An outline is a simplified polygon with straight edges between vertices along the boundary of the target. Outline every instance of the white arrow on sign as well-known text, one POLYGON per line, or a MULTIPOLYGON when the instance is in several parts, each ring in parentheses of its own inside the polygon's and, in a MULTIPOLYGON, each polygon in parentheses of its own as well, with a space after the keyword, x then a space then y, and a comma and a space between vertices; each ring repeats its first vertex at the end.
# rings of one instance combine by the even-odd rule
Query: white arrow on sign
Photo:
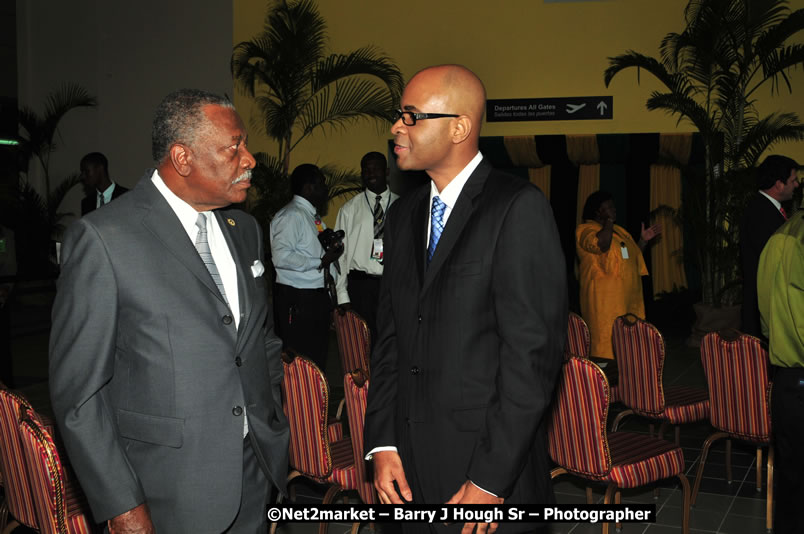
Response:
POLYGON ((600 115, 603 116, 606 108, 607 108, 607 104, 603 101, 600 101, 598 105, 596 106, 600 111, 600 115))
POLYGON ((569 115, 570 114, 574 113, 585 107, 586 103, 582 103, 584 104, 567 104, 566 107, 566 111, 569 115))

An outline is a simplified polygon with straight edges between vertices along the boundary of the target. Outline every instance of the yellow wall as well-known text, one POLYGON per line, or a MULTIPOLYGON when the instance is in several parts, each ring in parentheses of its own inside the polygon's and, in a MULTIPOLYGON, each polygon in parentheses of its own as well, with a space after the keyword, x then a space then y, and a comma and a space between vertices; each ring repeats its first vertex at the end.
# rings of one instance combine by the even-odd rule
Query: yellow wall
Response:
MULTIPOLYGON (((636 70, 621 72, 607 89, 602 80, 608 58, 630 49, 656 57, 661 40, 667 32, 684 30, 683 10, 688 0, 614 0, 546 3, 542 0, 502 0, 496 7, 486 0, 408 0, 398 3, 363 0, 317 0, 320 12, 328 22, 331 52, 346 52, 368 44, 376 45, 396 61, 406 79, 425 66, 442 63, 462 63, 476 72, 486 84, 489 99, 511 98, 614 95, 613 120, 495 123, 483 125, 483 135, 662 132, 694 130, 689 124, 676 125, 676 119, 659 112, 647 112, 644 104, 652 89, 661 87, 645 74, 638 85, 636 70)), ((370 150, 385 151, 389 134, 366 122, 343 132, 320 134, 308 139, 292 153, 291 167, 303 162, 332 163, 357 169, 361 155, 370 150)), ((236 0, 234 4, 234 43, 249 39, 261 31, 266 7, 266 0, 236 0)), ((768 91, 758 96, 761 112, 796 111, 804 121, 804 72, 800 69, 790 77, 797 97, 785 93, 771 98, 768 91)), ((804 143, 777 145, 773 150, 804 162, 804 143)), ((254 112, 249 100, 236 92, 235 104, 246 119, 254 112)), ((252 133, 251 148, 276 154, 276 147, 252 133)), ((792 0, 791 9, 804 8, 804 0, 792 0)), ((333 219, 338 207, 334 205, 329 218, 333 219)))

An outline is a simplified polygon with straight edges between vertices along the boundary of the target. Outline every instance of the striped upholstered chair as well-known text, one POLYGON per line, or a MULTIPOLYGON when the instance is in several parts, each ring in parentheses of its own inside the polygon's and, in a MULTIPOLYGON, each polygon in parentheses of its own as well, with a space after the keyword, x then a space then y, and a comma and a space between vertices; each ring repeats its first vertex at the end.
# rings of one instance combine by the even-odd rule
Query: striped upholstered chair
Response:
POLYGON ((658 433, 661 438, 663 427, 667 424, 675 425, 675 443, 680 443, 679 425, 706 419, 709 414, 709 400, 707 391, 699 388, 683 386, 664 386, 662 381, 665 355, 665 345, 662 335, 655 326, 631 314, 615 318, 612 335, 615 355, 618 363, 618 398, 628 409, 618 414, 612 426, 614 432, 625 416, 634 414, 663 423, 658 433))
POLYGON ((342 366, 344 373, 349 373, 357 369, 362 369, 368 374, 371 342, 370 332, 364 319, 350 309, 342 314, 337 309, 333 314, 336 334, 342 366))
POLYGON ((726 438, 726 464, 727 480, 731 483, 731 438, 747 441, 757 445, 757 492, 762 490, 762 446, 768 445, 767 473, 766 527, 770 531, 772 526, 773 486, 773 447, 771 443, 771 425, 770 404, 771 384, 768 373, 769 364, 768 355, 758 338, 733 331, 723 333, 711 332, 704 337, 701 347, 701 357, 709 388, 710 408, 710 423, 717 430, 705 440, 692 495, 692 504, 696 501, 708 453, 712 444, 718 439, 726 438))
MULTIPOLYGON (((321 370, 310 360, 298 356, 284 364, 283 392, 283 401, 290 428, 289 463, 292 471, 288 476, 288 483, 301 476, 311 479, 318 483, 330 486, 324 497, 323 504, 329 504, 340 492, 358 489, 358 475, 351 441, 348 436, 331 442, 327 428, 327 417, 329 402, 329 387, 321 370)), ((328 524, 321 522, 319 530, 320 534, 326 534, 328 524)))
POLYGON ((62 463, 51 433, 24 397, 10 390, 0 390, 0 425, 3 441, 0 447, 0 466, 3 472, 10 514, 20 523, 43 533, 65 534, 99 532, 93 521, 85 497, 69 467, 62 463))
POLYGON ((590 354, 590 334, 588 325, 581 316, 573 312, 569 312, 567 337, 564 355, 566 360, 573 356, 588 358, 590 354))
MULTIPOLYGON (((585 359, 573 357, 565 362, 561 379, 558 384, 552 415, 548 423, 549 455, 558 466, 551 471, 551 478, 568 472, 587 480, 609 483, 604 498, 604 504, 620 503, 620 489, 644 486, 665 478, 678 476, 683 490, 683 516, 682 527, 685 534, 689 533, 689 514, 690 488, 684 473, 685 466, 682 448, 659 438, 639 433, 624 432, 608 433, 606 427, 609 403, 609 385, 604 373, 595 363, 585 359)), ((603 534, 609 533, 609 523, 603 525, 603 534)))
MULTIPOLYGON (((363 452, 364 442, 363 436, 369 381, 365 371, 361 369, 346 374, 344 378, 344 387, 349 426, 356 473, 356 489, 363 503, 368 504, 378 504, 378 499, 372 481, 369 477, 363 452)), ((360 523, 354 523, 351 534, 356 534, 360 523)))

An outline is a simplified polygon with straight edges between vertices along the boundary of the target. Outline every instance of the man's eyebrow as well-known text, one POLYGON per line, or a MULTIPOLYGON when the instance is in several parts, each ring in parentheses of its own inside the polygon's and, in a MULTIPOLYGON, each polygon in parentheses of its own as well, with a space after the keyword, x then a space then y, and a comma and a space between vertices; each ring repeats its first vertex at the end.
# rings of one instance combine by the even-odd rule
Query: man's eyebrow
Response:
POLYGON ((412 105, 407 105, 402 108, 406 111, 418 111, 418 109, 416 106, 412 105))
POLYGON ((247 140, 247 136, 241 135, 236 135, 231 138, 234 143, 239 146, 239 144, 245 140, 247 140))

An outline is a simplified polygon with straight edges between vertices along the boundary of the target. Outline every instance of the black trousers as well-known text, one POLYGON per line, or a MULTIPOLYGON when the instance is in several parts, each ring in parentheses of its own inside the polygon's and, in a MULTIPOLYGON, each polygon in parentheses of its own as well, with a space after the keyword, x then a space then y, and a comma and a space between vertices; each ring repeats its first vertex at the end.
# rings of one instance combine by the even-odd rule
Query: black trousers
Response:
POLYGON ((325 289, 300 289, 276 283, 274 294, 275 318, 277 334, 283 342, 283 346, 285 350, 291 349, 297 353, 310 359, 325 373, 329 338, 329 330, 331 319, 332 303, 325 289))
POLYGON ((774 495, 776 503, 773 529, 775 534, 799 534, 804 533, 804 367, 791 368, 775 367, 773 382, 771 406, 775 456, 774 474, 776 485, 774 495))
POLYGON ((361 271, 353 271, 348 272, 348 291, 352 307, 367 323, 371 336, 371 347, 372 349, 376 341, 376 319, 380 287, 381 277, 369 275, 361 271))

